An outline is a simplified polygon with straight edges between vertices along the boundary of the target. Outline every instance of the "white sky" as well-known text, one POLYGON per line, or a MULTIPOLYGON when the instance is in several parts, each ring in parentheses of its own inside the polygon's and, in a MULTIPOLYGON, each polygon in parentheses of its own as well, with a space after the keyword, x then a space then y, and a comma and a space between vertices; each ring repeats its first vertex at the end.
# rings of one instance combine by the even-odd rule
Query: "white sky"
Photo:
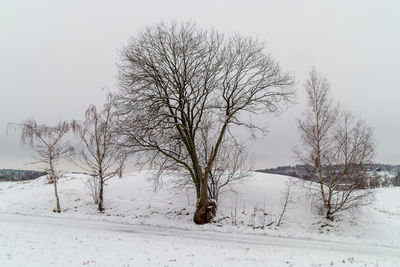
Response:
POLYGON ((302 84, 311 68, 315 66, 327 76, 332 86, 332 95, 346 108, 365 119, 375 131, 378 162, 398 164, 400 160, 400 88, 398 80, 400 65, 400 1, 377 1, 357 0, 315 1, 306 0, 288 1, 83 1, 10 1, 2 1, 0 11, 0 168, 36 168, 26 164, 32 161, 29 150, 21 147, 17 134, 13 132, 6 134, 7 123, 11 121, 17 122, 32 117, 43 123, 53 123, 58 120, 81 119, 88 104, 102 104, 105 94, 102 87, 112 91, 116 90, 116 66, 118 49, 143 26, 156 24, 162 20, 193 21, 203 28, 213 27, 220 32, 228 34, 237 33, 256 37, 268 44, 268 50, 281 64, 283 69, 294 74, 298 82, 298 104, 279 118, 264 117, 259 120, 268 126, 270 133, 263 140, 247 142, 257 168, 263 168, 296 163, 291 150, 299 141, 295 120, 304 110, 304 92, 302 84))

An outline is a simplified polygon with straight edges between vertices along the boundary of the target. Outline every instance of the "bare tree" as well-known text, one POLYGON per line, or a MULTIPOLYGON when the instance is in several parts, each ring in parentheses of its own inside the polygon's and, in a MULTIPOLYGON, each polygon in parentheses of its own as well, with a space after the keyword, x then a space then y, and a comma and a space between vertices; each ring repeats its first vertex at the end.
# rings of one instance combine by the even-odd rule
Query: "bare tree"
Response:
POLYGON ((234 184, 243 180, 251 174, 249 170, 246 163, 247 155, 244 150, 240 147, 235 145, 229 146, 222 146, 220 153, 217 158, 209 174, 209 181, 208 185, 209 197, 214 200, 218 203, 219 196, 221 192, 228 190, 232 190, 231 186, 234 184))
POLYGON ((120 164, 118 170, 118 177, 121 178, 123 177, 123 171, 124 173, 127 158, 127 154, 126 153, 122 153, 119 163, 120 164))
POLYGON ((216 203, 210 200, 208 189, 210 173, 231 127, 240 125, 252 129, 258 128, 244 119, 243 113, 278 112, 285 104, 289 103, 293 94, 291 77, 281 71, 279 66, 271 57, 264 54, 264 45, 251 38, 245 38, 237 35, 227 39, 215 31, 205 31, 190 23, 178 24, 174 23, 168 24, 161 23, 153 27, 146 28, 121 51, 120 77, 120 89, 116 99, 116 107, 119 113, 118 131, 122 139, 122 143, 133 151, 141 153, 146 162, 160 170, 184 170, 196 189, 197 203, 194 221, 198 224, 208 223, 215 214, 216 203), (201 160, 202 144, 201 128, 206 125, 213 139, 209 143, 209 150, 205 160, 201 160), (204 124, 205 118, 213 123, 204 124))
POLYGON ((275 225, 279 227, 280 226, 286 212, 288 208, 289 207, 287 206, 293 202, 292 200, 291 193, 293 182, 293 177, 291 177, 287 182, 286 180, 284 191, 280 193, 282 193, 281 206, 282 204, 282 210, 279 217, 278 221, 279 222, 275 225))
POLYGON ((247 159, 247 155, 244 147, 234 142, 230 142, 229 143, 227 139, 220 147, 220 152, 217 157, 210 171, 209 176, 208 191, 210 199, 215 201, 218 205, 219 194, 225 190, 232 190, 231 186, 235 183, 243 180, 250 175, 250 171, 248 170, 247 159))
MULTIPOLYGON (((247 155, 245 146, 239 143, 233 135, 229 131, 221 142, 220 150, 209 172, 208 185, 208 191, 209 199, 218 205, 218 198, 220 193, 225 189, 232 190, 231 186, 236 182, 244 179, 250 175, 249 168, 247 161, 247 155)), ((211 152, 212 146, 216 141, 216 136, 212 126, 213 122, 210 118, 204 117, 200 127, 199 128, 201 138, 199 141, 198 146, 200 161, 205 165, 207 164, 208 158, 211 152)), ((184 179, 186 185, 188 180, 189 179, 184 179)))
POLYGON ((100 192, 99 187, 100 189, 100 181, 99 177, 95 175, 91 175, 87 180, 85 183, 85 188, 89 191, 92 198, 95 204, 98 205, 100 201, 99 192, 100 192))
POLYGON ((44 124, 38 125, 34 119, 29 119, 20 123, 11 124, 20 128, 21 128, 21 142, 24 144, 28 144, 35 153, 34 157, 39 164, 43 164, 43 170, 47 173, 48 181, 54 185, 54 192, 56 200, 56 208, 53 210, 58 213, 61 212, 59 196, 57 186, 57 181, 64 175, 58 168, 58 164, 61 159, 71 156, 74 150, 67 140, 65 142, 65 137, 71 129, 75 129, 76 125, 75 121, 69 122, 64 121, 59 123, 55 126, 49 126, 44 124))
MULTIPOLYGON (((208 182, 208 194, 210 202, 216 204, 215 210, 217 209, 219 196, 223 191, 233 191, 232 186, 233 185, 243 180, 251 175, 250 168, 247 158, 247 152, 245 146, 239 143, 234 136, 230 134, 221 142, 220 150, 209 173, 208 182)), ((211 149, 210 145, 214 143, 217 140, 213 140, 216 136, 211 136, 209 130, 211 128, 212 122, 204 118, 201 126, 199 129, 201 135, 201 139, 198 144, 199 156, 199 160, 205 165, 207 162, 211 149)), ((184 189, 188 190, 189 188, 193 189, 194 185, 192 180, 187 178, 191 176, 186 170, 180 170, 177 174, 176 169, 172 168, 172 171, 168 173, 175 176, 176 184, 176 189, 180 191, 184 189)), ((158 180, 156 180, 156 186, 159 186, 158 180)))
POLYGON ((319 195, 326 210, 326 217, 331 220, 336 212, 369 203, 370 192, 366 190, 359 190, 367 187, 369 177, 366 165, 372 162, 374 151, 374 146, 372 134, 372 130, 366 126, 364 122, 356 119, 350 112, 341 110, 339 105, 335 105, 329 95, 329 85, 326 79, 319 74, 313 69, 305 85, 308 98, 308 112, 305 119, 297 121, 303 143, 303 153, 297 153, 300 160, 306 165, 309 172, 310 179, 318 182, 319 195))
POLYGON ((81 168, 91 173, 93 178, 93 185, 99 184, 90 188, 94 189, 99 191, 95 192, 94 196, 98 196, 98 210, 103 213, 104 209, 104 187, 106 182, 113 177, 120 174, 125 160, 125 155, 122 150, 116 146, 115 133, 113 129, 115 115, 112 112, 112 98, 109 94, 102 110, 99 113, 94 105, 90 105, 86 112, 85 121, 77 128, 80 138, 82 146, 79 152, 80 156, 81 168))

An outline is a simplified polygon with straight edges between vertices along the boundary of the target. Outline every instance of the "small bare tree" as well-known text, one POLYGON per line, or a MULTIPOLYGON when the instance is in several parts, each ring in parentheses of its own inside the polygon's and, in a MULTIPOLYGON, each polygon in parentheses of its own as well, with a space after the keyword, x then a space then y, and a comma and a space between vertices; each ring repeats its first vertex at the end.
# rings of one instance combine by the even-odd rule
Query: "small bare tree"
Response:
POLYGON ((159 170, 184 170, 196 189, 197 203, 194 221, 198 224, 208 223, 215 214, 216 203, 209 198, 209 177, 224 141, 229 138, 227 134, 232 126, 242 126, 252 129, 258 128, 244 119, 243 113, 253 114, 263 112, 275 113, 291 101, 293 79, 287 74, 282 72, 279 66, 272 57, 264 53, 264 45, 253 39, 236 36, 226 39, 215 31, 205 31, 188 22, 178 25, 174 23, 168 24, 161 23, 154 27, 147 27, 121 51, 120 78, 120 90, 117 96, 116 107, 119 114, 118 131, 122 139, 122 145, 129 147, 132 151, 141 153, 143 159, 159 170), (210 127, 209 149, 205 160, 200 159, 203 152, 201 128, 205 126, 210 127), (212 124, 203 124, 206 117, 212 124))
POLYGON ((232 190, 231 186, 237 182, 241 181, 250 175, 250 171, 246 168, 247 166, 246 161, 247 155, 243 147, 242 147, 237 144, 225 144, 221 148, 220 154, 218 156, 210 172, 209 177, 208 192, 209 190, 209 197, 214 200, 218 203, 219 196, 221 192, 225 189, 232 190))
POLYGON ((281 192, 282 194, 281 202, 282 208, 278 221, 276 225, 277 226, 279 227, 280 226, 283 219, 288 208, 288 205, 292 203, 293 202, 292 200, 291 193, 293 182, 294 177, 290 177, 288 181, 286 181, 284 190, 281 192))
POLYGON ((58 164, 61 159, 71 156, 74 150, 67 140, 65 142, 65 137, 71 129, 75 129, 76 125, 75 121, 69 122, 63 121, 54 126, 49 126, 44 124, 40 125, 33 119, 29 119, 20 123, 13 123, 11 124, 20 128, 21 128, 21 142, 30 146, 33 151, 35 152, 34 157, 38 163, 43 165, 43 170, 47 173, 48 181, 54 185, 54 191, 56 202, 55 212, 59 213, 61 212, 59 196, 57 186, 57 181, 64 175, 58 168, 58 164))
POLYGON ((79 166, 85 170, 91 173, 94 179, 98 179, 98 181, 92 181, 95 186, 97 182, 99 184, 91 189, 99 191, 93 195, 98 196, 98 210, 103 213, 104 209, 104 197, 103 199, 105 182, 113 177, 121 173, 121 169, 125 160, 125 155, 121 149, 116 146, 115 134, 113 131, 114 119, 114 115, 112 112, 112 98, 109 94, 102 110, 99 113, 94 105, 89 106, 86 112, 85 121, 77 127, 77 131, 79 134, 82 146, 79 152, 80 156, 80 162, 79 166))
POLYGON ((118 172, 118 177, 121 178, 123 177, 123 171, 124 173, 127 158, 127 154, 126 153, 122 153, 121 158, 119 164, 120 162, 120 165, 118 169, 119 169, 118 172))
POLYGON ((333 100, 329 98, 329 85, 326 79, 319 74, 313 69, 305 85, 308 98, 308 105, 309 109, 305 119, 297 121, 303 143, 303 153, 297 152, 298 157, 307 167, 310 179, 318 182, 319 195, 326 210, 326 217, 331 220, 336 212, 369 203, 371 195, 369 190, 359 190, 367 187, 369 177, 366 165, 372 162, 374 151, 374 144, 372 138, 372 130, 366 126, 363 121, 355 119, 350 112, 341 111, 340 107, 334 104, 333 100))
POLYGON ((100 189, 99 191, 100 185, 100 181, 99 177, 95 175, 91 175, 87 180, 85 183, 85 188, 89 191, 92 198, 95 204, 98 205, 100 201, 99 195, 100 189))
MULTIPOLYGON (((233 185, 243 180, 251 175, 250 168, 250 164, 248 164, 247 155, 245 146, 237 142, 234 136, 229 134, 228 138, 225 138, 221 143, 220 151, 209 173, 208 186, 208 192, 210 203, 215 203, 216 205, 215 209, 217 209, 220 192, 228 191, 233 191, 232 186, 233 185)), ((204 122, 200 128, 202 140, 199 143, 199 154, 200 160, 205 165, 211 150, 210 143, 213 145, 215 136, 211 136, 209 130, 211 127, 212 122, 204 118, 204 122)), ((176 174, 176 170, 169 173, 176 176, 176 189, 180 191, 185 188, 186 190, 195 188, 193 182, 189 179, 187 179, 190 174, 184 170, 178 170, 176 174)))
MULTIPOLYGON (((228 132, 226 137, 221 142, 220 150, 211 168, 209 173, 208 192, 210 201, 214 201, 218 204, 219 195, 224 189, 231 190, 231 187, 234 183, 244 179, 250 175, 248 169, 246 148, 237 141, 234 136, 228 132)), ((206 164, 212 148, 211 145, 216 142, 216 137, 212 127, 213 121, 209 118, 204 118, 200 128, 201 139, 199 142, 199 156, 204 165, 206 164)))

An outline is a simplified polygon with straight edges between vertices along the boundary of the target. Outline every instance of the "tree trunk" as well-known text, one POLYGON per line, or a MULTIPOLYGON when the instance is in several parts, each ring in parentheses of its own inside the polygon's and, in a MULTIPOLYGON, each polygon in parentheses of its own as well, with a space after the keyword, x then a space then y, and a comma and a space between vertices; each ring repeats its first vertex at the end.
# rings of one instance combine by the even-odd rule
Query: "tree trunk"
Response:
POLYGON ((103 202, 103 192, 104 182, 102 177, 100 177, 100 181, 99 196, 98 210, 99 212, 103 212, 104 211, 103 202))
POLYGON ((329 209, 327 212, 327 214, 326 218, 332 221, 333 221, 333 215, 329 209))
POLYGON ((57 186, 57 182, 53 177, 52 181, 53 180, 54 189, 56 201, 56 209, 53 211, 59 213, 61 212, 60 206, 60 203, 58 193, 57 186))
POLYGON ((194 221, 195 223, 200 225, 205 224, 210 222, 212 218, 216 215, 216 211, 217 205, 214 201, 210 201, 208 197, 208 189, 207 185, 208 181, 208 174, 205 174, 204 177, 201 189, 201 194, 199 199, 198 200, 196 210, 194 216, 194 221))
POLYGON ((331 204, 330 199, 329 197, 327 208, 327 213, 326 218, 332 221, 333 221, 333 215, 331 209, 331 204))

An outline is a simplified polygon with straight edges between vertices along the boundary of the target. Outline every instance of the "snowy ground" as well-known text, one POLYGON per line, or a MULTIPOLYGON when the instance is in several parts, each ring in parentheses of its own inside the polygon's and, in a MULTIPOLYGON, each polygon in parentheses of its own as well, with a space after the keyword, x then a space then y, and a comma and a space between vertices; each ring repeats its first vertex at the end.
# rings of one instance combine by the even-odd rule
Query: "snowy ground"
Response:
POLYGON ((400 263, 397 249, 366 245, 274 237, 256 236, 198 231, 179 230, 152 226, 131 225, 103 222, 99 222, 54 218, 44 218, 18 215, 2 214, 0 225, 2 232, 0 236, 1 243, 0 266, 128 266, 343 266, 347 264, 354 266, 396 266, 400 263))
POLYGON ((110 180, 105 197, 106 214, 98 214, 85 186, 86 175, 69 175, 59 184, 63 214, 51 213, 54 206, 53 188, 42 178, 27 182, 0 182, 0 266, 22 266, 29 262, 31 266, 189 266, 339 266, 348 264, 352 266, 400 266, 400 188, 376 189, 376 202, 370 207, 365 207, 355 212, 342 214, 335 222, 323 227, 327 222, 318 215, 317 209, 298 184, 293 186, 291 203, 281 226, 275 226, 281 209, 281 193, 289 177, 266 174, 255 174, 245 182, 234 187, 235 192, 226 192, 221 196, 216 223, 197 227, 192 221, 194 202, 191 192, 184 190, 174 190, 172 184, 167 181, 156 193, 142 172, 110 180))

